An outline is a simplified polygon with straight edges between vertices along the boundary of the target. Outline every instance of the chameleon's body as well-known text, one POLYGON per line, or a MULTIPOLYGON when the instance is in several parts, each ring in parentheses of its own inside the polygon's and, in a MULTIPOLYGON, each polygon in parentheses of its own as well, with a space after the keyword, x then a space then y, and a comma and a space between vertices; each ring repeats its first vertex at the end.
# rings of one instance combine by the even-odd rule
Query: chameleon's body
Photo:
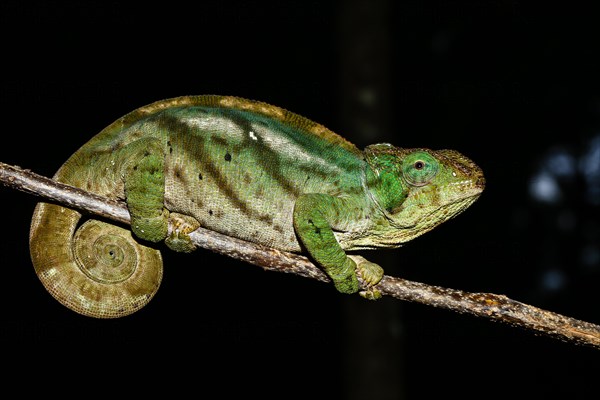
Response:
MULTIPOLYGON (((133 236, 151 242, 166 240, 168 246, 181 252, 194 249, 187 234, 199 225, 231 236, 287 251, 308 253, 332 279, 337 289, 346 293, 358 292, 357 270, 368 283, 376 284, 383 272, 380 267, 359 257, 348 257, 344 250, 399 246, 461 212, 479 196, 484 186, 483 174, 475 164, 455 151, 407 150, 384 144, 369 146, 362 152, 349 142, 318 124, 274 106, 233 97, 197 96, 164 100, 136 110, 111 124, 82 147, 57 172, 55 179, 107 197, 125 199, 131 214, 133 236), (170 217, 180 229, 167 236, 167 224, 170 217)), ((82 314, 99 317, 118 317, 136 311, 149 301, 159 286, 162 275, 161 257, 158 251, 137 242, 126 230, 93 220, 81 224, 79 212, 40 202, 33 217, 30 241, 32 258, 38 275, 51 294, 64 304, 82 314)))

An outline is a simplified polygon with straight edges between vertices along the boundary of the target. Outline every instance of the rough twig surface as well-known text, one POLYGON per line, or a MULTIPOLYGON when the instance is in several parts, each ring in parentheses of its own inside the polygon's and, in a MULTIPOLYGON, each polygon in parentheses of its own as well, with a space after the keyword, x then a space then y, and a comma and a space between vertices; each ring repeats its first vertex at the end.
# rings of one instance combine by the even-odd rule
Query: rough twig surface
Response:
MULTIPOLYGON (((451 310, 461 313, 466 313, 531 330, 573 343, 589 345, 600 349, 600 326, 561 315, 513 300, 503 295, 488 293, 473 293, 414 282, 389 276, 385 276, 376 287, 382 294, 399 299, 451 310)), ((130 223, 129 214, 125 204, 97 196, 67 185, 61 184, 21 168, 0 163, 0 180, 5 186, 38 196, 46 200, 126 224, 130 223)), ((256 265, 268 270, 291 273, 325 282, 329 281, 328 277, 305 257, 254 244, 201 228, 190 235, 197 246, 243 261, 256 265)), ((366 289, 365 285, 361 282, 362 288, 366 289)))

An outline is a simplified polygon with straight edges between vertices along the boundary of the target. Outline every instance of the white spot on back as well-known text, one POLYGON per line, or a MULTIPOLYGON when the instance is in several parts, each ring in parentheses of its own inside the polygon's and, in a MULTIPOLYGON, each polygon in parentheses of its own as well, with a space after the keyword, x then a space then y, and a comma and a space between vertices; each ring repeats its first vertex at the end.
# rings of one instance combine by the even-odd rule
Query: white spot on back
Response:
POLYGON ((214 134, 216 129, 220 132, 224 132, 229 139, 241 139, 243 133, 240 127, 229 119, 214 115, 209 117, 201 116, 195 116, 180 118, 180 121, 190 127, 214 134))
POLYGON ((251 139, 256 140, 254 141, 258 140, 258 138, 254 132, 253 131, 249 131, 249 135, 251 139))
POLYGON ((295 159, 296 163, 317 164, 324 168, 324 170, 330 173, 338 173, 342 170, 338 166, 331 163, 312 154, 292 140, 279 132, 257 125, 253 126, 253 128, 260 136, 264 144, 276 154, 285 155, 295 159))

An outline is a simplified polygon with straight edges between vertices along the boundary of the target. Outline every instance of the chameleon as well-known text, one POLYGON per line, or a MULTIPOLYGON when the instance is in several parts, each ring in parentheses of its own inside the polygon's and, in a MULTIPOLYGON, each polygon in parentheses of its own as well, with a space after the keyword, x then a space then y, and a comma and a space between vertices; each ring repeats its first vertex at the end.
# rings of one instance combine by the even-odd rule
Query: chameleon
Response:
POLYGON ((474 162, 455 150, 406 149, 383 143, 370 145, 361 150, 347 140, 323 126, 297 114, 263 102, 228 96, 200 95, 169 98, 141 107, 114 121, 77 150, 57 171, 53 179, 108 198, 125 202, 131 216, 131 228, 121 227, 56 204, 41 202, 36 205, 30 227, 30 253, 35 272, 48 292, 63 305, 82 315, 99 318, 118 318, 137 312, 152 299, 162 280, 161 243, 177 252, 191 252, 196 248, 188 235, 200 226, 226 235, 284 251, 305 254, 330 277, 337 291, 347 294, 358 293, 369 300, 381 297, 376 285, 383 276, 383 268, 352 251, 385 248, 396 248, 461 213, 479 197, 485 186, 484 173, 474 162), (368 288, 361 291, 360 278, 368 288))

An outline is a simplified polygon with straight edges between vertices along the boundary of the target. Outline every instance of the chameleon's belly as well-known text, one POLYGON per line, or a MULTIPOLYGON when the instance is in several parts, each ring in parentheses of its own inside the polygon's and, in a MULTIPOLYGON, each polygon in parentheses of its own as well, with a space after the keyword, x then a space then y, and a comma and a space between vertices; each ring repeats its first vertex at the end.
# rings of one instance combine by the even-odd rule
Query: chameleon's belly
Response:
MULTIPOLYGON (((165 202, 168 209, 174 211, 193 216, 204 227, 234 237, 289 251, 299 251, 300 247, 294 232, 292 216, 295 198, 274 188, 263 187, 252 183, 254 179, 259 180, 259 177, 249 174, 245 174, 238 183, 217 184, 205 183, 203 188, 197 189, 187 197, 172 196, 176 193, 181 193, 187 190, 175 181, 171 182, 171 187, 178 190, 172 191, 167 191, 165 202)), ((212 180, 210 176, 203 175, 202 181, 212 180)))
POLYGON ((305 137, 303 133, 283 129, 260 120, 244 119, 242 114, 228 116, 211 114, 207 119, 203 113, 197 113, 186 115, 177 115, 177 121, 184 127, 170 132, 166 151, 167 159, 165 175, 165 204, 168 209, 195 217, 203 227, 231 236, 288 251, 299 251, 300 247, 293 228, 293 212, 295 200, 304 193, 324 193, 333 195, 363 190, 361 180, 362 158, 327 142, 305 137))

